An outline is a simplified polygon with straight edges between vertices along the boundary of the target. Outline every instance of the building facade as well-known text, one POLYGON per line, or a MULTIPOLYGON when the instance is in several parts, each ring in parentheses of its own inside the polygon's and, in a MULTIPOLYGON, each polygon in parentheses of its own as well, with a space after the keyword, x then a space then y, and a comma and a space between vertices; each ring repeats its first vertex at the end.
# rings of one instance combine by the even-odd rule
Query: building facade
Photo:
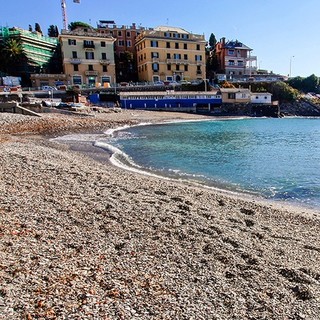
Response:
POLYGON ((242 43, 238 41, 225 41, 225 38, 222 38, 216 45, 215 50, 219 66, 219 71, 227 75, 227 80, 232 80, 236 78, 240 78, 246 76, 250 76, 257 73, 257 57, 251 55, 252 49, 248 47, 242 43))
POLYGON ((144 28, 142 27, 138 27, 133 22, 131 26, 121 25, 116 25, 114 21, 100 20, 97 26, 97 30, 102 34, 109 35, 116 39, 114 43, 115 58, 116 64, 116 76, 118 82, 128 82, 132 81, 135 82, 138 80, 137 73, 137 58, 135 46, 135 40, 136 38, 144 28))
POLYGON ((137 53, 137 60, 138 76, 140 81, 148 81, 152 82, 161 81, 176 81, 202 79, 206 79, 205 62, 205 50, 206 42, 203 35, 197 35, 190 33, 183 29, 175 27, 163 26, 152 29, 144 30, 137 36, 135 46, 137 53))
POLYGON ((35 31, 29 31, 14 27, 15 28, 0 27, 0 42, 5 43, 9 40, 13 39, 17 41, 21 46, 26 59, 22 59, 21 61, 15 63, 12 70, 7 70, 12 74, 21 76, 27 83, 30 79, 30 74, 35 73, 48 72, 50 69, 50 65, 55 57, 58 49, 58 39, 50 37, 44 36, 40 33, 35 31))
POLYGON ((68 85, 86 86, 90 87, 99 86, 106 86, 116 83, 116 76, 114 52, 114 46, 113 46, 115 39, 111 36, 101 32, 92 28, 79 27, 72 31, 68 30, 62 30, 62 32, 59 36, 63 60, 63 67, 67 80, 68 85))

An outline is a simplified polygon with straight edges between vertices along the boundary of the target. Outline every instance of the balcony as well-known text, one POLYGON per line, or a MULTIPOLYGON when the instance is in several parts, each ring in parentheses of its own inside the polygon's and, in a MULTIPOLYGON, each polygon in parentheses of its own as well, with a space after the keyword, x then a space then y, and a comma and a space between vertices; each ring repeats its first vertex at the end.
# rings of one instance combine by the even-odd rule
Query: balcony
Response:
POLYGON ((98 71, 87 70, 86 72, 85 70, 85 75, 88 76, 98 76, 98 71))
POLYGON ((81 59, 77 58, 70 58, 70 63, 76 65, 81 64, 81 59))
POLYGON ((101 65, 109 65, 111 62, 111 60, 109 59, 100 59, 99 61, 101 65))
POLYGON ((168 59, 166 60, 167 64, 188 64, 191 62, 187 60, 177 59, 168 59))
POLYGON ((92 43, 84 43, 83 46, 85 48, 91 49, 95 49, 95 45, 92 43))

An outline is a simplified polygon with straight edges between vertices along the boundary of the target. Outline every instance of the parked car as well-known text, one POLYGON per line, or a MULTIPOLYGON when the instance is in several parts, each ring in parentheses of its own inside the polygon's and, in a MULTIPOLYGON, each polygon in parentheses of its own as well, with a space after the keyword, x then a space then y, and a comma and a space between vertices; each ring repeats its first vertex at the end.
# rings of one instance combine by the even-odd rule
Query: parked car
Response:
POLYGON ((158 81, 154 82, 154 85, 159 86, 163 86, 164 84, 164 82, 162 81, 158 81))
POLYGON ((177 86, 181 84, 176 81, 172 81, 168 84, 172 86, 177 86))
POLYGON ((42 85, 41 90, 46 91, 52 91, 57 90, 57 88, 52 86, 43 86, 42 85))
POLYGON ((182 85, 187 85, 191 84, 191 82, 186 80, 181 80, 180 83, 182 85))

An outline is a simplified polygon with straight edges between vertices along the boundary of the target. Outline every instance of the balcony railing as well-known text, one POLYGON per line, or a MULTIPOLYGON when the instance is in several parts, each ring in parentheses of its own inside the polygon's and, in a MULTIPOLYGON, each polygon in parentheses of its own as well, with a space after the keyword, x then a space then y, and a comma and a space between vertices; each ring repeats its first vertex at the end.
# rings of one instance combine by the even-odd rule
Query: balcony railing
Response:
POLYGON ((70 58, 70 63, 73 64, 81 64, 81 59, 77 58, 70 58))
POLYGON ((108 65, 112 62, 111 61, 110 59, 100 59, 100 61, 99 61, 101 65, 108 65))
POLYGON ((90 43, 84 43, 83 46, 85 48, 94 49, 95 47, 95 45, 90 43))
POLYGON ((88 76, 98 76, 98 71, 87 70, 86 72, 85 70, 85 75, 88 76))
POLYGON ((177 59, 167 59, 167 64, 190 64, 191 62, 187 60, 177 59))

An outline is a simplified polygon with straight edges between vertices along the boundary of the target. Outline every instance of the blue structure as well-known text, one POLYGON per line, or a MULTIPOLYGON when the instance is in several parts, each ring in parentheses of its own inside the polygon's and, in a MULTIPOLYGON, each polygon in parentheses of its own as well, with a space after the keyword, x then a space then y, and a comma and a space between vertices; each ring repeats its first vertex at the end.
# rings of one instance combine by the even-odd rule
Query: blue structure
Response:
POLYGON ((186 92, 163 91, 159 92, 120 92, 120 98, 121 108, 128 109, 137 109, 177 111, 200 112, 208 112, 212 111, 214 107, 220 106, 222 103, 222 98, 221 93, 217 91, 215 92, 211 91, 207 92, 186 92))

